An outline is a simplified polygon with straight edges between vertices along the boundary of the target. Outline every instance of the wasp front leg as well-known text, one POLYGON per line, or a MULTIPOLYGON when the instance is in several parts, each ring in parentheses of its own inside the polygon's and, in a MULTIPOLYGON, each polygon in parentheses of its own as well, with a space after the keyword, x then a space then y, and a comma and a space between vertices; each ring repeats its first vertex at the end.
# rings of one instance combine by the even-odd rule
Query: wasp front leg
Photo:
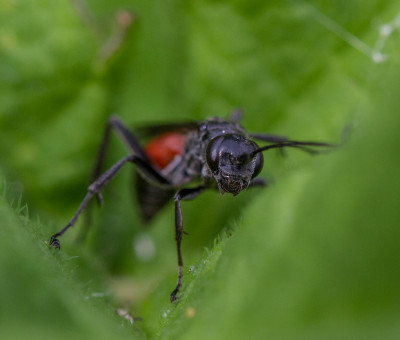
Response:
POLYGON ((94 195, 99 195, 101 191, 116 174, 122 167, 125 163, 130 162, 135 164, 147 177, 155 182, 157 182, 161 185, 169 185, 169 182, 151 166, 151 165, 134 155, 130 155, 123 158, 115 164, 105 172, 96 180, 88 187, 88 191, 82 202, 75 213, 70 221, 65 227, 55 234, 51 236, 49 243, 50 246, 56 249, 60 249, 60 244, 57 237, 61 236, 71 227, 75 224, 79 216, 87 205, 90 202, 94 195))
POLYGON ((71 227, 75 224, 79 216, 91 200, 94 195, 100 195, 100 190, 104 187, 126 162, 135 162, 135 155, 131 155, 125 157, 116 163, 107 171, 103 174, 95 181, 88 187, 88 191, 86 195, 75 213, 70 221, 65 227, 55 234, 51 236, 49 243, 50 246, 56 249, 60 249, 60 245, 59 241, 57 237, 61 236, 71 227))
POLYGON ((126 163, 134 163, 139 171, 147 181, 155 183, 161 187, 170 188, 172 184, 156 169, 155 169, 148 159, 144 151, 135 137, 116 117, 111 117, 107 124, 93 173, 93 178, 95 178, 89 187, 86 195, 70 221, 63 229, 51 236, 49 243, 50 246, 56 249, 60 248, 58 237, 63 235, 68 229, 74 225, 82 212, 87 206, 91 199, 95 196, 102 200, 101 191, 126 163), (107 147, 111 129, 114 129, 119 137, 125 144, 130 154, 117 162, 101 175, 101 169, 104 161, 104 157, 107 147))
POLYGON ((178 265, 178 276, 177 283, 176 287, 171 294, 170 297, 171 302, 174 302, 177 298, 177 293, 179 292, 182 285, 182 271, 183 263, 181 251, 181 244, 183 232, 183 226, 182 213, 180 205, 180 200, 191 200, 198 196, 206 188, 202 185, 195 188, 185 189, 187 188, 178 190, 174 197, 175 207, 175 238, 177 247, 178 265))

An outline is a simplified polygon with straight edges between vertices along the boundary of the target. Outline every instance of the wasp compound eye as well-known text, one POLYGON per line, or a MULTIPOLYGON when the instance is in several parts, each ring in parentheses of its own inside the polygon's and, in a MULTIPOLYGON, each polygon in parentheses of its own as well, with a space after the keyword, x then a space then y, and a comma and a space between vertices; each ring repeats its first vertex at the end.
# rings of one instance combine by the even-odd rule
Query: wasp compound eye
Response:
POLYGON ((252 177, 253 178, 255 178, 261 171, 262 170, 264 161, 263 162, 263 157, 262 153, 257 153, 255 156, 255 166, 254 171, 252 177))
POLYGON ((262 155, 253 156, 253 152, 257 149, 257 145, 253 142, 247 139, 246 137, 234 134, 227 134, 218 136, 212 139, 208 145, 206 151, 206 160, 210 170, 214 173, 219 171, 223 166, 233 166, 239 168, 237 169, 244 167, 255 159, 258 166, 260 172, 262 165, 262 155))
POLYGON ((212 172, 213 172, 217 171, 219 167, 219 163, 221 147, 223 141, 226 136, 221 135, 212 139, 207 146, 206 151, 206 160, 209 167, 212 172))

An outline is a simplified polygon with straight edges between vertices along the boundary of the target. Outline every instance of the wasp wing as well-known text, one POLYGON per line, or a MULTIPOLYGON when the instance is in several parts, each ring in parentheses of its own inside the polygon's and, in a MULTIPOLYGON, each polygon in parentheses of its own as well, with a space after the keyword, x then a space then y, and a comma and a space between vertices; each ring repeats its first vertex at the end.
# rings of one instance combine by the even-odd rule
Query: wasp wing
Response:
MULTIPOLYGON (((159 210, 161 210, 169 200, 171 200, 175 192, 175 190, 161 188, 154 185, 139 173, 135 171, 134 177, 136 188, 136 196, 142 218, 145 223, 149 223, 159 210)), ((167 133, 174 133, 185 134, 191 131, 197 130, 199 127, 198 123, 193 121, 184 121, 184 122, 156 124, 135 128, 135 135, 142 141, 147 142, 151 139, 167 133)))
POLYGON ((134 129, 135 134, 138 138, 142 140, 146 140, 166 133, 180 133, 184 134, 194 130, 198 130, 199 126, 198 122, 192 121, 182 121, 184 122, 166 123, 162 123, 144 126, 138 127, 134 129))
POLYGON ((165 205, 174 195, 175 191, 170 189, 166 190, 153 185, 144 178, 135 170, 134 176, 136 191, 136 197, 139 207, 141 216, 144 223, 148 224, 157 213, 158 211, 162 209, 165 205))

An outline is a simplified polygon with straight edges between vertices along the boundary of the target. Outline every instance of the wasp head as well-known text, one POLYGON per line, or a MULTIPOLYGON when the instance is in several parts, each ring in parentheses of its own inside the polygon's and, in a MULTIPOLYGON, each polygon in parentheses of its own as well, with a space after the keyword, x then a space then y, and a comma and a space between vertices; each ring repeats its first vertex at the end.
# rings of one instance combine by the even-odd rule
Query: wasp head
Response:
POLYGON ((242 135, 234 134, 226 134, 215 137, 211 140, 207 146, 206 151, 206 160, 214 178, 217 182, 220 193, 223 194, 226 192, 236 195, 247 188, 252 178, 256 177, 262 169, 263 163, 263 157, 261 153, 254 153, 258 148, 257 144, 242 135))

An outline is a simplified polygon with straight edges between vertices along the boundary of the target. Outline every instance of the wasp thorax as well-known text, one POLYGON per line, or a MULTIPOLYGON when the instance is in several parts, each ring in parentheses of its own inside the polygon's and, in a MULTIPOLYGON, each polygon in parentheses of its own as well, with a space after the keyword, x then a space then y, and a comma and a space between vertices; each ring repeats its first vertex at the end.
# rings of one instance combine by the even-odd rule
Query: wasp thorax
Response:
POLYGON ((228 192, 236 195, 248 187, 250 182, 261 170, 263 162, 262 153, 252 154, 258 147, 255 143, 242 135, 230 134, 218 136, 211 140, 206 149, 206 161, 218 185, 221 194, 228 192))

